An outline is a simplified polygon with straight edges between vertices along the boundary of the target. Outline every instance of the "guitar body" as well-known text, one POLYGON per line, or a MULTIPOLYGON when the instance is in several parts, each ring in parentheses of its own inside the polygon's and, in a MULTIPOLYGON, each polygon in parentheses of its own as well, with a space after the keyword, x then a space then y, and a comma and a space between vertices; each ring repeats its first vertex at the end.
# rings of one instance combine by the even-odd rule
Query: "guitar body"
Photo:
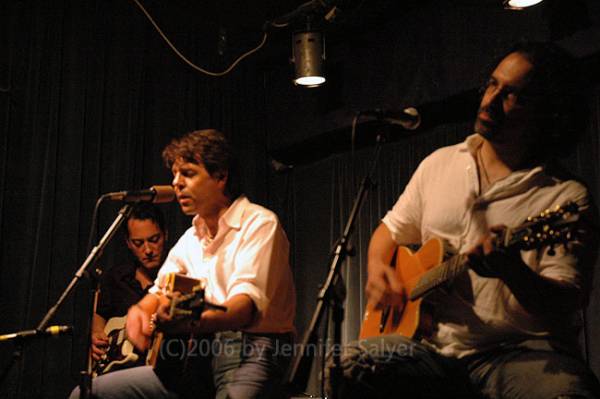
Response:
MULTIPOLYGON (((420 330, 429 329, 430 320, 422 308, 422 297, 414 300, 405 299, 403 306, 391 306, 378 309, 371 303, 367 305, 362 324, 359 338, 362 339, 390 334, 397 334, 407 337, 415 337, 420 330)), ((396 254, 396 262, 395 267, 397 279, 401 282, 406 292, 411 292, 425 273, 438 265, 443 261, 444 251, 444 245, 440 239, 432 238, 422 245, 420 249, 414 254, 408 247, 399 247, 396 254)))
POLYGON ((133 344, 127 340, 125 332, 126 316, 109 318, 105 326, 104 331, 108 338, 109 343, 106 354, 103 359, 99 360, 94 367, 94 376, 101 375, 113 371, 133 366, 137 363, 140 357, 135 351, 133 344))

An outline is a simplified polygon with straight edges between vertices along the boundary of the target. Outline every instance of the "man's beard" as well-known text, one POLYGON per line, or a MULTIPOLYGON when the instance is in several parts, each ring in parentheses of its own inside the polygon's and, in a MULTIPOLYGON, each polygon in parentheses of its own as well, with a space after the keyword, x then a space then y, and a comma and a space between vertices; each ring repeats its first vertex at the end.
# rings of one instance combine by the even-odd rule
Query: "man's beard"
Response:
POLYGON ((493 140, 498 137, 498 133, 502 130, 503 124, 504 124, 505 116, 502 112, 495 112, 492 108, 488 107, 480 107, 477 112, 477 116, 474 128, 475 132, 481 135, 485 138, 489 140, 493 140), (489 120, 483 120, 480 115, 485 112, 489 120))

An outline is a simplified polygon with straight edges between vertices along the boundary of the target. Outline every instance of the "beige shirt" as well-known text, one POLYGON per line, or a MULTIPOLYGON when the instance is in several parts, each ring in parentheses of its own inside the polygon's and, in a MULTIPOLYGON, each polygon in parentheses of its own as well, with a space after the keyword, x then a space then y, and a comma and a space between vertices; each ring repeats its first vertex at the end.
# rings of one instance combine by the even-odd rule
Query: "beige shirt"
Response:
POLYGON ((160 270, 154 285, 149 292, 158 293, 164 290, 167 274, 174 272, 204 280, 206 284, 205 296, 208 301, 220 304, 238 294, 246 294, 252 299, 258 311, 255 321, 243 331, 252 332, 279 333, 294 331, 294 322, 296 302, 295 289, 289 263, 289 243, 276 215, 267 209, 252 203, 245 197, 239 197, 220 218, 217 235, 213 238, 209 237, 204 221, 196 215, 193 221, 193 226, 187 230, 172 249, 160 270))
MULTIPOLYGON (((479 135, 471 135, 465 142, 435 151, 421 163, 395 205, 386 215, 383 221, 398 244, 419 243, 434 237, 443 239, 458 252, 465 252, 472 248, 489 227, 502 224, 511 227, 521 225, 527 217, 536 215, 549 208, 573 201, 586 208, 589 196, 584 186, 572 180, 562 180, 546 174, 543 167, 516 171, 491 185, 485 193, 480 193, 475 154, 483 139, 479 135)), ((553 337, 575 342, 577 314, 561 325, 549 325, 524 310, 505 284, 499 279, 481 277, 470 270, 455 281, 448 293, 436 292, 432 299, 435 303, 436 332, 430 341, 442 355, 461 357, 496 345, 500 343, 524 337, 553 337)), ((529 267, 541 275, 567 282, 577 287, 582 287, 583 267, 573 254, 560 247, 554 256, 534 250, 522 251, 522 258, 529 267)))

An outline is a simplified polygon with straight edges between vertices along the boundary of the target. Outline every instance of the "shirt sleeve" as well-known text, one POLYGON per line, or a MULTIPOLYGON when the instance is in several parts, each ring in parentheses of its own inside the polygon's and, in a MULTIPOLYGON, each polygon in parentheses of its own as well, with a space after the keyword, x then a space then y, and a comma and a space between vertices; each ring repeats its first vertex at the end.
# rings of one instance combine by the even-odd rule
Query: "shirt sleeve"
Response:
POLYGON ((391 233, 392 237, 397 244, 404 245, 416 243, 420 243, 422 238, 420 230, 422 215, 422 183, 425 166, 425 161, 422 161, 392 209, 388 212, 382 220, 391 233))
POLYGON ((580 189, 575 193, 573 201, 577 203, 579 209, 576 217, 576 223, 573 227, 574 239, 564 245, 559 245, 554 248, 555 255, 549 255, 547 248, 542 255, 538 268, 540 275, 568 283, 580 289, 588 290, 587 281, 591 279, 591 273, 597 253, 598 236, 597 227, 597 216, 595 206, 590 205, 589 197, 585 188, 577 184, 580 189))
POLYGON ((284 269, 288 264, 289 245, 284 233, 275 217, 267 217, 261 216, 250 222, 244 234, 244 242, 235 259, 235 269, 228 282, 227 291, 228 300, 235 295, 246 294, 252 299, 260 315, 265 313, 276 289, 280 286, 279 281, 284 275, 284 269))

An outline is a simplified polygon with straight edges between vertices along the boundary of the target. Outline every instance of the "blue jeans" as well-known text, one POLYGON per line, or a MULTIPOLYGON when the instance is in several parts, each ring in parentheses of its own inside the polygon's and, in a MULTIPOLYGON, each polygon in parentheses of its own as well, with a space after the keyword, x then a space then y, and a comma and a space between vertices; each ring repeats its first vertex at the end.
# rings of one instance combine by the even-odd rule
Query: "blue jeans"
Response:
POLYGON ((600 386, 597 379, 581 360, 568 354, 557 351, 545 340, 533 340, 503 345, 493 350, 459 359, 441 356, 419 342, 400 336, 392 335, 358 341, 342 348, 342 374, 337 397, 346 399, 359 398, 412 398, 462 398, 519 399, 589 398, 600 398, 600 386))
MULTIPOLYGON (((93 380, 92 391, 94 398, 110 399, 125 398, 148 399, 157 398, 179 399, 183 398, 250 399, 277 399, 285 397, 282 384, 290 359, 279 350, 283 345, 291 343, 291 334, 254 334, 235 332, 216 333, 215 338, 205 338, 196 340, 189 346, 182 340, 175 340, 167 342, 163 349, 176 358, 182 354, 185 347, 188 353, 185 361, 178 360, 161 364, 156 370, 149 366, 137 367, 105 374, 93 380)), ((77 387, 71 394, 70 399, 79 398, 79 390, 77 387)))

